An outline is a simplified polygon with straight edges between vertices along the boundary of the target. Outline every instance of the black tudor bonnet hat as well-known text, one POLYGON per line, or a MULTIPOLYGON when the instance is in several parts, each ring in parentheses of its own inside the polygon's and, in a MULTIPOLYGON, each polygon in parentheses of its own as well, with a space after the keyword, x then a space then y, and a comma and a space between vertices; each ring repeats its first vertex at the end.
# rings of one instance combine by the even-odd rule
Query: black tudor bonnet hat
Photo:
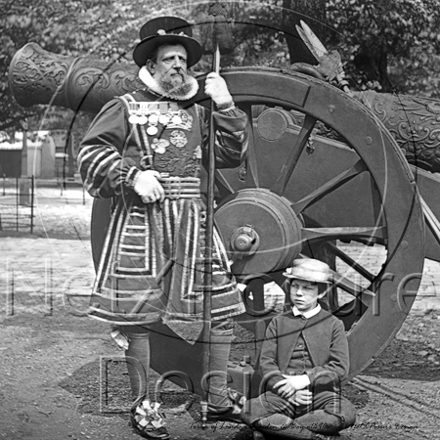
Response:
POLYGON ((198 62, 202 56, 203 50, 198 41, 192 37, 192 29, 190 24, 184 20, 177 17, 167 16, 153 19, 144 24, 140 30, 140 36, 141 40, 137 45, 133 53, 133 58, 136 64, 140 67, 144 66, 146 62, 160 45, 171 45, 180 44, 184 46, 187 52, 187 65, 190 67, 198 62))

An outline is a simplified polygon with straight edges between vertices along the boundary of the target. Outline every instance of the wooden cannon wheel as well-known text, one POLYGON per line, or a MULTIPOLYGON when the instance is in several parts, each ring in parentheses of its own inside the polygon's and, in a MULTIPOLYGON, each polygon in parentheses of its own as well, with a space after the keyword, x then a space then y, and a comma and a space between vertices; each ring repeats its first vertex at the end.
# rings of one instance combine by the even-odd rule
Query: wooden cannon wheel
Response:
POLYGON ((306 75, 274 69, 238 68, 224 73, 234 99, 253 119, 253 135, 246 165, 237 170, 218 171, 218 183, 223 199, 217 209, 216 218, 225 241, 231 251, 246 255, 233 264, 237 277, 248 280, 263 273, 278 281, 280 272, 300 253, 336 262, 337 300, 330 302, 330 308, 345 324, 349 341, 351 361, 351 375, 358 373, 385 347, 402 325, 414 300, 420 282, 424 257, 424 226, 422 213, 413 176, 402 153, 391 135, 366 107, 333 86, 306 75), (324 132, 344 142, 326 139, 318 134, 324 132), (259 242, 256 249, 249 244, 256 236, 259 242), (347 302, 347 293, 357 299, 347 302))
MULTIPOLYGON (((282 271, 299 253, 335 262, 335 279, 339 283, 329 307, 344 322, 349 340, 352 377, 366 367, 394 336, 405 320, 420 282, 424 257, 424 223, 414 178, 398 146, 389 133, 366 107, 336 88, 317 79, 298 73, 276 69, 236 68, 222 72, 238 106, 247 112, 253 123, 248 157, 244 165, 235 170, 217 170, 217 186, 220 194, 216 220, 229 252, 234 259, 233 269, 239 279, 246 282, 252 279, 272 279, 279 282, 282 271), (320 136, 323 131, 332 134, 333 140, 320 136)), ((108 221, 108 202, 97 200, 94 205, 92 220, 92 245, 95 262, 99 259, 106 225, 108 221)), ((161 372, 173 370, 173 362, 158 352, 153 357, 153 368, 161 372)), ((200 373, 194 362, 194 353, 185 352, 192 359, 188 369, 197 377, 200 373)), ((260 314, 249 313, 242 321, 260 319, 260 314)), ((196 101, 208 106, 201 92, 196 101)), ((185 370, 181 357, 178 365, 185 370)), ((175 348, 184 341, 174 341, 175 348)), ((157 337, 160 342, 163 335, 158 332, 157 337)), ((185 345, 185 350, 193 350, 185 345)))

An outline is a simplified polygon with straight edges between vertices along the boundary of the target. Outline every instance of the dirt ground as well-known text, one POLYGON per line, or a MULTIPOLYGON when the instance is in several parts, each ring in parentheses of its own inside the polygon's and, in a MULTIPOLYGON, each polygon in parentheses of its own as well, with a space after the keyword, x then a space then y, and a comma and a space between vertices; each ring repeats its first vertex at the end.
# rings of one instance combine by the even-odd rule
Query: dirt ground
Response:
MULTIPOLYGON (((90 320, 82 315, 86 299, 79 297, 74 307, 64 307, 57 297, 53 304, 31 310, 17 305, 14 315, 7 314, 4 295, 7 283, 5 272, 6 260, 0 260, 2 271, 0 305, 0 438, 11 440, 117 439, 128 440, 141 438, 132 432, 128 424, 129 386, 121 352, 110 339, 108 325, 90 320)), ((413 309, 401 330, 385 351, 364 371, 345 386, 343 391, 355 404, 358 410, 357 425, 343 433, 353 440, 380 439, 440 439, 440 305, 413 309)), ((243 425, 224 423, 209 424, 203 431, 199 417, 199 399, 167 383, 161 396, 163 410, 172 439, 218 439, 251 440, 251 431, 243 425)), ((54 246, 56 240, 66 239, 67 245, 72 238, 87 241, 89 237, 84 221, 90 213, 90 200, 83 205, 55 208, 41 202, 36 236, 50 238, 50 246, 54 246), (72 214, 69 218, 64 217, 67 210, 72 214)), ((4 233, 0 240, 0 245, 8 243, 8 249, 17 248, 27 257, 26 264, 32 267, 32 240, 43 240, 17 234, 4 233)), ((232 361, 238 361, 250 348, 242 342, 245 333, 237 328, 237 341, 233 349, 232 361)))
MULTIPOLYGON (((1 318, 0 407, 0 438, 52 440, 65 439, 119 439, 127 440, 139 438, 128 427, 129 386, 122 355, 110 339, 107 325, 94 322, 88 318, 75 316, 65 311, 54 311, 53 315, 23 314, 1 318), (107 359, 108 376, 106 383, 104 366, 107 359)), ((410 316, 399 335, 368 369, 345 386, 343 393, 352 400, 358 409, 358 424, 345 432, 353 439, 439 439, 438 430, 440 423, 440 344, 437 336, 440 322, 436 313, 420 316, 410 316)), ((200 425, 198 399, 170 384, 161 395, 162 405, 172 439, 222 439, 251 440, 251 431, 244 426, 227 423, 210 424, 204 431, 200 425)), ((231 360, 238 360, 244 352, 238 343, 231 360)))

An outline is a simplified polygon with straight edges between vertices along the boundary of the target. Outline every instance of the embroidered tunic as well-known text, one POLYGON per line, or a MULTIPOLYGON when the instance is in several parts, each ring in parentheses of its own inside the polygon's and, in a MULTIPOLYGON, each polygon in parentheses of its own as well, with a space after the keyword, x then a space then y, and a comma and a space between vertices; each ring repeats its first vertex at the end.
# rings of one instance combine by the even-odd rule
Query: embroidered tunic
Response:
MULTIPOLYGON (((202 329, 203 293, 208 290, 212 296, 212 319, 217 320, 243 313, 245 309, 236 283, 230 271, 227 255, 218 233, 214 229, 213 274, 212 286, 203 286, 205 208, 201 198, 200 169, 208 138, 207 112, 200 106, 170 99, 160 98, 146 89, 113 100, 105 106, 92 124, 82 143, 78 158, 81 175, 90 194, 95 197, 113 197, 115 202, 91 298, 90 316, 122 325, 150 324, 161 319, 183 338, 195 340, 202 329), (165 190, 165 202, 144 204, 132 188, 138 172, 150 168, 161 173, 159 181, 165 190)), ((240 110, 235 108, 226 112, 215 112, 216 135, 215 154, 217 167, 236 167, 241 161, 247 149, 247 116, 240 110)))

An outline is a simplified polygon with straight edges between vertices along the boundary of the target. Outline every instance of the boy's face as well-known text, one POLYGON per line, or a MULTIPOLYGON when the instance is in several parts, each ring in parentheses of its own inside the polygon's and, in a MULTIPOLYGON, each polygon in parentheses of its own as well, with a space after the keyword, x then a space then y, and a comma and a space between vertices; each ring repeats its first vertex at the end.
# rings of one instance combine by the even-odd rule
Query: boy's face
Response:
POLYGON ((292 279, 290 286, 290 298, 293 305, 297 307, 300 312, 306 312, 316 307, 318 302, 318 299, 323 297, 326 294, 324 293, 319 294, 318 284, 303 280, 297 279, 292 279))

